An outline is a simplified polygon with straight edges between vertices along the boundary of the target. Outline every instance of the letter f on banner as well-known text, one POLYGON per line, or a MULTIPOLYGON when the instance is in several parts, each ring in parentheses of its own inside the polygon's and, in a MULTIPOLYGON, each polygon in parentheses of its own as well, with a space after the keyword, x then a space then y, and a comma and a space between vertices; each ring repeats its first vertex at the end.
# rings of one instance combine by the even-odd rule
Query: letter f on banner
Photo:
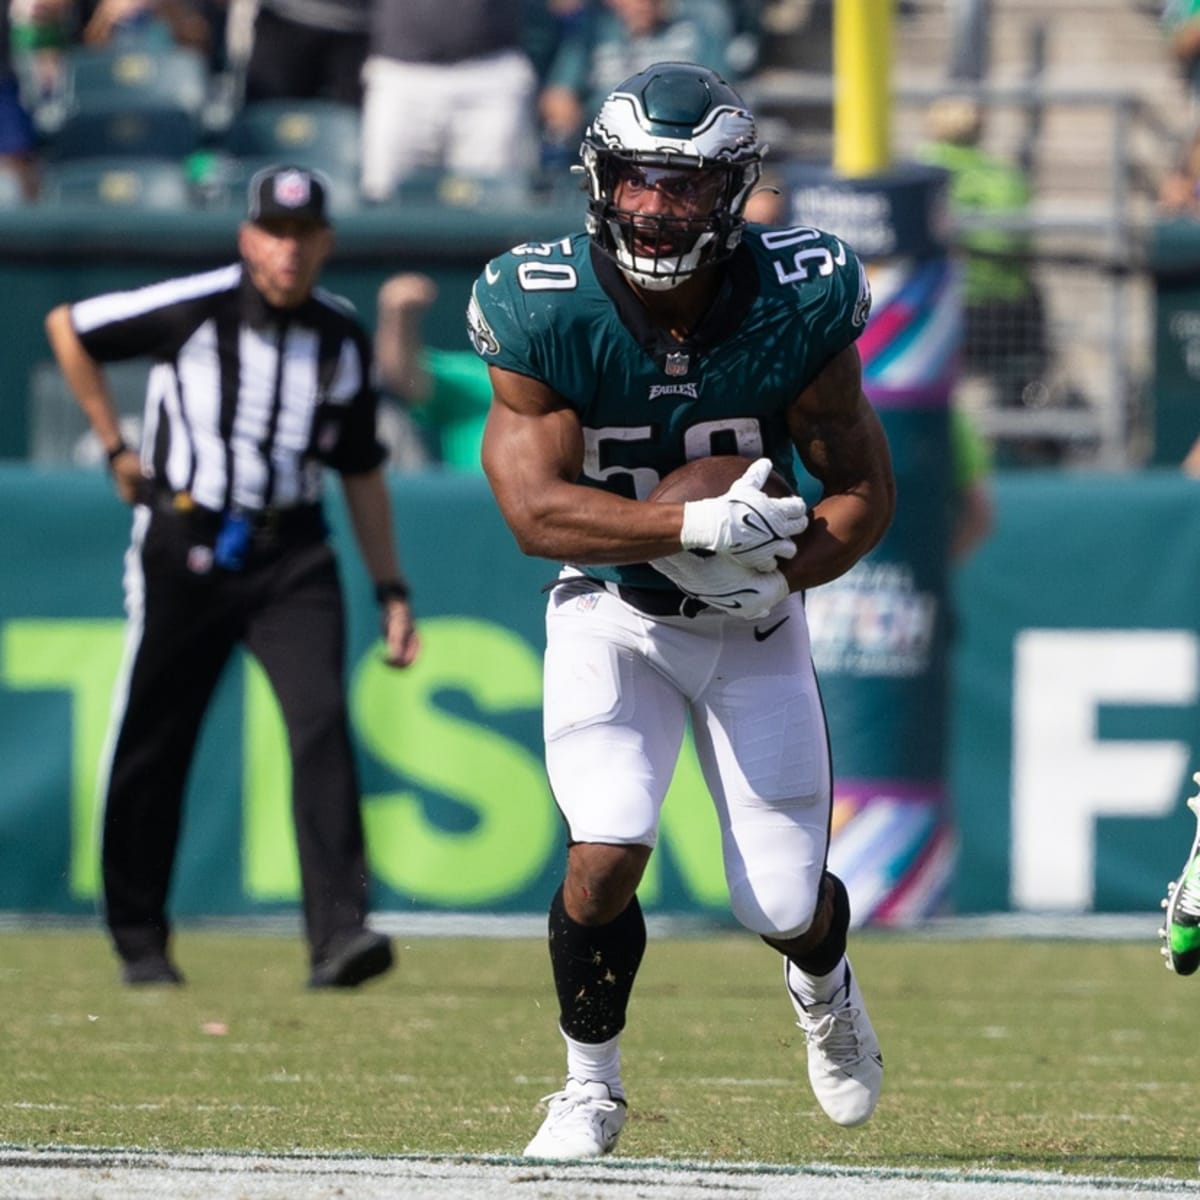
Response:
POLYGON ((1101 705, 1189 705, 1197 701, 1197 639, 1191 631, 1030 630, 1017 636, 1014 656, 1011 903, 1016 910, 1089 911, 1095 896, 1095 820, 1100 816, 1161 817, 1170 814, 1188 769, 1189 744, 1165 740, 1099 740, 1097 714, 1101 705))

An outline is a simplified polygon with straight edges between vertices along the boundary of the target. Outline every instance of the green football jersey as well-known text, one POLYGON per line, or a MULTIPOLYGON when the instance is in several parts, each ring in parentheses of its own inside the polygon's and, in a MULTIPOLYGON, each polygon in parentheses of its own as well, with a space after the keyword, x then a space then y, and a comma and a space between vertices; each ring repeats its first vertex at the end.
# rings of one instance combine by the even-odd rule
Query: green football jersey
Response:
MULTIPOLYGON (((812 228, 773 228, 750 225, 734 255, 724 264, 722 286, 708 313, 690 336, 681 342, 654 325, 618 270, 582 233, 552 242, 523 244, 489 262, 473 288, 467 319, 472 343, 485 362, 539 380, 561 396, 578 414, 585 444, 580 483, 643 500, 664 476, 687 461, 716 454, 766 455, 794 485, 793 452, 785 411, 828 361, 861 335, 869 313, 870 293, 864 269, 851 249, 832 235, 812 228)), ((667 586, 666 578, 642 563, 617 567, 586 566, 588 575, 638 586, 667 586)))

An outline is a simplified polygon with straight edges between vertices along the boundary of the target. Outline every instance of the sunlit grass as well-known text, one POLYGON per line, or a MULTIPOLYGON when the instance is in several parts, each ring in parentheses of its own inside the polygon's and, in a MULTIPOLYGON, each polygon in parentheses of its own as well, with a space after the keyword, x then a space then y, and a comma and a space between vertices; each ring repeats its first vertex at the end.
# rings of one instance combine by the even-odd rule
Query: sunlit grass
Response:
MULTIPOLYGON (((820 1114, 806 1082, 803 1049, 772 953, 750 935, 651 941, 632 1004, 622 1051, 632 1116, 620 1143, 623 1156, 932 1168, 1048 1170, 1100 1175, 1198 1177, 1193 1076, 1200 980, 1178 979, 1162 969, 1154 944, 986 940, 956 941, 868 933, 855 937, 852 954, 886 1057, 885 1093, 873 1121, 860 1129, 840 1130, 820 1114)), ((180 989, 123 989, 100 931, 38 932, 0 933, 0 1003, 4 1046, 0 1088, 0 1140, 14 1144, 189 1149, 518 1153, 540 1120, 537 1100, 560 1085, 563 1059, 545 947, 537 940, 401 938, 399 970, 355 992, 307 992, 298 941, 274 936, 183 931, 177 945, 189 985, 180 989)))

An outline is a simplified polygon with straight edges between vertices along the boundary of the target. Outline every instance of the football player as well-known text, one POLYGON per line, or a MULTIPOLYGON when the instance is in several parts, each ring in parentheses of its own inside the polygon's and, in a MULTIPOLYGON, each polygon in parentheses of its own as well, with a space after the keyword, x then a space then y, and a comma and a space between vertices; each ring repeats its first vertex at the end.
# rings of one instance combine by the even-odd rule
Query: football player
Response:
POLYGON ((525 1153, 544 1158, 587 1158, 613 1150, 627 1113, 618 1042, 647 936, 636 890, 654 846, 661 810, 688 722, 719 820, 729 897, 735 918, 782 956, 786 991, 806 1039, 810 1083, 822 1108, 840 1126, 867 1121, 879 1098, 883 1058, 845 949, 851 912, 845 886, 827 868, 832 788, 826 725, 810 655, 802 592, 843 574, 882 538, 894 510, 894 482, 886 437, 862 390, 857 348, 871 302, 865 272, 849 245, 817 228, 747 226, 742 212, 759 179, 764 148, 740 95, 712 71, 692 64, 660 63, 626 80, 608 97, 586 131, 580 153, 589 197, 585 233, 518 247, 489 263, 473 288, 468 323, 475 348, 489 366, 493 395, 482 451, 483 465, 503 515, 523 552, 564 564, 548 599, 543 713, 547 769, 570 836, 566 876, 549 910, 549 946, 568 1076, 525 1153), (724 494, 677 503, 646 502, 659 480, 689 460, 733 453, 757 460, 724 494), (797 495, 771 498, 761 489, 773 465, 794 486, 793 451, 823 489, 810 511, 797 495))

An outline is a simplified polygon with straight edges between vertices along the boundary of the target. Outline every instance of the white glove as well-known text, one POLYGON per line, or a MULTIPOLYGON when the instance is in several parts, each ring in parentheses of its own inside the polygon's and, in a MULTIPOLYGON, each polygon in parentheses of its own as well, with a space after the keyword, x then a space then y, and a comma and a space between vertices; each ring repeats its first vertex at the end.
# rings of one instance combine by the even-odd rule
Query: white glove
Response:
POLYGON ((651 560, 650 565, 671 580, 680 590, 715 609, 746 620, 757 620, 786 598, 790 589, 780 570, 753 570, 732 559, 719 555, 702 557, 691 551, 681 551, 672 556, 651 560))
POLYGON ((765 457, 757 460, 722 496, 684 503, 681 544, 685 550, 705 550, 728 556, 755 570, 769 572, 776 569, 778 558, 789 559, 797 552, 791 539, 807 529, 809 521, 805 500, 798 496, 771 498, 761 490, 772 469, 771 460, 765 457))

